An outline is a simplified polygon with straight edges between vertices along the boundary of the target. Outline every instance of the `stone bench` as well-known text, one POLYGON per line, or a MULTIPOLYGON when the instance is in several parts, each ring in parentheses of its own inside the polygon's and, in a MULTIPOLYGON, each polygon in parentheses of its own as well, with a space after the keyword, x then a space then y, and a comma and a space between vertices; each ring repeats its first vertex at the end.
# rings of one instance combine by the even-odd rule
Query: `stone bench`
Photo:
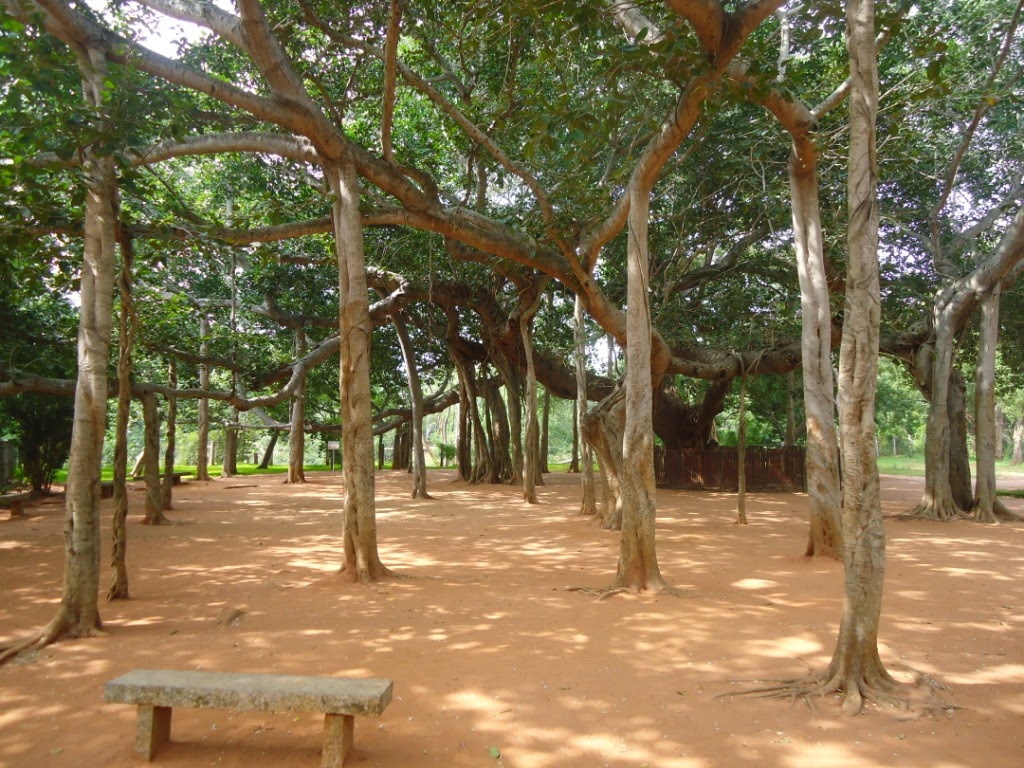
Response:
POLYGON ((24 516, 24 504, 32 498, 32 492, 23 492, 21 493, 12 493, 0 495, 0 508, 5 508, 10 509, 10 517, 13 518, 24 516))
MULTIPOLYGON (((172 485, 180 485, 183 477, 191 477, 193 473, 187 472, 175 472, 170 475, 172 485)), ((132 478, 133 481, 144 480, 146 475, 134 475, 132 478)), ((158 477, 162 480, 165 474, 161 473, 158 477)))
POLYGON ((151 761, 158 746, 169 740, 172 707, 228 709, 246 711, 317 712, 325 714, 321 768, 340 768, 353 745, 355 715, 380 716, 391 700, 393 685, 391 680, 201 671, 153 670, 138 669, 127 673, 107 683, 103 695, 107 702, 134 704, 138 706, 136 750, 151 761))

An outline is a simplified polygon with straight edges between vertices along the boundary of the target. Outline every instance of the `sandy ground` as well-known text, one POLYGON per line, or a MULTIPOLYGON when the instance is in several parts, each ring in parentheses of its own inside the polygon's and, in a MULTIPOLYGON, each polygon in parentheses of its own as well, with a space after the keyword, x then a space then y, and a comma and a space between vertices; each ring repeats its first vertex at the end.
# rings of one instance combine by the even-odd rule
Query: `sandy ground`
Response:
MULTIPOLYGON (((931 524, 888 519, 889 553, 881 651, 888 668, 904 681, 921 672, 949 687, 942 695, 957 709, 914 719, 889 708, 843 718, 833 699, 821 700, 813 714, 801 703, 721 696, 757 678, 787 678, 825 667, 833 646, 840 608, 841 570, 837 563, 804 560, 806 496, 756 493, 748 502, 751 525, 734 526, 735 497, 729 493, 659 492, 658 548, 662 571, 683 596, 620 596, 601 601, 567 587, 603 587, 615 572, 618 536, 577 515, 578 478, 550 475, 539 505, 525 506, 514 488, 456 486, 446 472, 430 473, 431 500, 408 500, 409 475, 383 472, 377 479, 381 558, 404 578, 370 588, 346 583, 339 576, 339 476, 313 475, 308 485, 290 488, 276 476, 184 484, 175 494, 174 526, 153 528, 137 524, 143 494, 133 492, 129 552, 132 600, 102 606, 108 638, 64 642, 0 669, 0 767, 136 766, 133 707, 102 702, 102 683, 134 667, 155 667, 393 678, 396 698, 380 719, 357 719, 355 751, 345 765, 390 768, 448 766, 692 768, 712 766, 773 768, 1021 766, 1024 758, 1024 525, 931 524), (235 624, 220 625, 217 617, 234 608, 244 612, 235 624)), ((175 711, 171 741, 155 758, 158 766, 318 767, 321 720, 318 716, 181 709, 175 711)), ((63 529, 59 500, 32 508, 28 520, 0 521, 0 642, 24 636, 53 616, 60 592, 63 529)), ((886 513, 904 510, 920 497, 921 480, 883 477, 886 513)), ((1011 507, 1024 513, 1024 500, 1011 500, 1011 507)))

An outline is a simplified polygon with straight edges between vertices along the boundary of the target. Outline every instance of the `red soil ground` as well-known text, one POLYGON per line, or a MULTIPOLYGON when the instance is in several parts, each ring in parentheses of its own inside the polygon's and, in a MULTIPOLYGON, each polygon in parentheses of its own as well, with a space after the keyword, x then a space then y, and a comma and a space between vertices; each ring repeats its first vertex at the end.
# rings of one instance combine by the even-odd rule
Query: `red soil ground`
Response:
MULTIPOLYGON (((820 700, 814 715, 801 703, 722 697, 755 679, 794 677, 826 666, 838 624, 842 578, 838 563, 804 560, 806 496, 756 493, 748 502, 749 526, 736 526, 733 494, 662 491, 658 498, 658 548, 662 571, 683 596, 620 596, 601 601, 567 587, 608 585, 616 565, 617 536, 578 516, 578 478, 551 475, 537 506, 523 505, 515 488, 456 486, 447 472, 430 473, 431 500, 408 500, 409 475, 385 472, 378 477, 379 533, 383 560, 405 578, 371 587, 348 584, 339 576, 339 476, 315 474, 308 485, 293 487, 272 476, 186 484, 176 491, 172 527, 137 525, 142 494, 133 492, 129 552, 132 600, 102 607, 108 637, 61 643, 0 668, 0 767, 131 767, 142 763, 133 751, 134 708, 101 702, 102 683, 134 667, 152 667, 383 677, 395 680, 395 699, 381 719, 357 719, 356 748, 347 767, 418 768, 441 766, 692 768, 750 766, 765 768, 1024 766, 1024 524, 987 526, 887 520, 889 562, 881 639, 884 663, 902 680, 921 672, 949 687, 941 695, 957 709, 918 718, 890 709, 872 709, 857 718, 842 717, 833 699, 820 700), (217 619, 234 608, 245 613, 225 626, 217 619)), ((174 714, 172 741, 155 757, 158 766, 317 767, 321 722, 318 716, 182 709, 174 714)), ((55 500, 31 508, 28 520, 0 521, 0 643, 25 636, 51 618, 59 599, 62 562, 62 506, 55 500)), ((906 510, 920 497, 921 480, 883 477, 885 512, 906 510)), ((1010 507, 1024 514, 1024 500, 1011 499, 1010 507)), ((1024 475, 1002 482, 1023 487, 1024 475)))

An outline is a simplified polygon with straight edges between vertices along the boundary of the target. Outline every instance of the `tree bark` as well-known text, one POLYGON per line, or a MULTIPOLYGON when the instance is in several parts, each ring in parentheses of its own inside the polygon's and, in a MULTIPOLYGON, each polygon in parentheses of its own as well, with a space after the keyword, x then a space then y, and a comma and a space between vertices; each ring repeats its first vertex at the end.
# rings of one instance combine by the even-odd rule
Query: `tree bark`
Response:
MULTIPOLYGON (((305 413, 306 391, 306 374, 304 371, 293 393, 291 403, 289 435, 289 458, 287 484, 305 483, 304 469, 305 457, 305 413)), ((296 328, 294 341, 295 351, 297 359, 303 357, 307 350, 307 342, 305 332, 300 328, 296 328)))
POLYGON ((586 382, 586 345, 583 302, 578 295, 574 303, 574 324, 575 364, 577 384, 577 395, 574 412, 574 461, 576 457, 576 449, 578 444, 580 456, 581 488, 581 498, 580 515, 595 515, 597 511, 592 458, 590 444, 585 440, 579 440, 580 426, 585 423, 588 415, 588 406, 586 382))
POLYGON ((740 381, 737 450, 737 478, 738 482, 737 505, 737 524, 748 525, 746 511, 746 469, 745 464, 747 441, 746 408, 746 376, 741 374, 740 381))
POLYGON ((581 429, 583 440, 596 454, 601 474, 602 492, 602 504, 600 514, 602 528, 620 531, 622 523, 622 507, 620 473, 623 463, 621 426, 624 422, 625 392, 620 386, 593 409, 584 414, 581 429))
POLYGON ((991 294, 982 300, 975 387, 976 413, 976 498, 973 514, 978 522, 993 523, 1003 519, 1016 519, 1017 515, 1009 511, 996 496, 996 479, 997 439, 995 394, 996 360, 999 326, 999 305, 1001 290, 998 284, 991 294))
MULTIPOLYGON (((176 450, 177 406, 177 398, 168 396, 167 400, 166 441, 164 459, 164 469, 161 490, 161 502, 163 511, 172 509, 172 491, 176 450)), ((173 389, 177 389, 177 375, 175 362, 172 358, 168 364, 168 386, 173 389)))
POLYGON ((627 240, 627 330, 628 348, 625 379, 625 419, 622 448, 623 458, 620 492, 622 515, 619 561, 612 588, 639 591, 658 591, 667 588, 658 565, 655 543, 655 484, 653 442, 652 351, 649 299, 648 221, 650 198, 650 187, 633 180, 626 193, 630 195, 627 240))
MULTIPOLYGON (((0 663, 31 647, 41 647, 65 638, 94 636, 102 631, 98 604, 100 573, 100 480, 107 411, 108 370, 112 329, 112 310, 116 265, 116 223, 118 219, 118 188, 113 155, 100 153, 101 142, 81 149, 86 190, 83 259, 81 274, 78 343, 78 368, 64 519, 64 550, 65 560, 62 599, 55 615, 38 636, 0 650, 0 663)), ((106 61, 99 51, 88 49, 79 52, 78 60, 86 106, 100 117, 105 129, 111 129, 106 111, 106 61)))
POLYGON ((550 473, 549 462, 549 438, 550 418, 551 398, 549 389, 545 386, 542 404, 542 411, 540 433, 540 471, 541 475, 550 473))
POLYGON ((145 487, 145 507, 143 523, 149 525, 161 525, 169 522, 163 512, 163 498, 161 486, 160 469, 159 433, 160 423, 157 396, 152 392, 145 392, 141 398, 144 422, 144 445, 143 468, 145 487))
POLYGON ((802 319, 801 348, 803 367, 803 391, 806 426, 806 470, 809 501, 809 534, 805 554, 810 557, 821 556, 839 558, 842 545, 840 513, 841 495, 838 460, 838 442, 835 423, 835 395, 831 351, 831 305, 824 259, 817 177, 817 151, 811 142, 795 142, 789 165, 789 179, 802 319))
POLYGON ((127 568, 127 519, 128 508, 127 475, 127 441, 131 403, 132 354, 135 330, 132 292, 133 250, 129 245, 121 249, 121 269, 118 282, 121 304, 119 315, 119 353, 117 371, 119 389, 117 405, 113 462, 113 511, 111 523, 112 546, 111 551, 111 583, 106 596, 108 601, 129 598, 129 580, 127 568))
POLYGON ((269 432, 269 440, 258 467, 263 470, 269 469, 273 462, 274 454, 279 437, 280 431, 272 428, 269 432))
POLYGON ((406 368, 407 380, 411 403, 412 420, 411 429, 411 457, 413 480, 411 497, 429 499, 427 484, 424 447, 423 442, 423 394, 414 349, 406 325, 399 315, 394 315, 391 319, 396 331, 406 368))
POLYGON ((231 421, 224 426, 224 447, 222 459, 222 477, 228 478, 238 474, 237 461, 237 457, 239 437, 238 423, 239 417, 239 410, 231 408, 231 421))
POLYGON ((786 431, 784 443, 784 447, 794 447, 796 443, 795 418, 794 396, 793 394, 795 386, 794 380, 796 375, 791 371, 786 374, 787 405, 786 410, 786 431))
MULTIPOLYGON (((197 464, 196 479, 200 481, 210 481, 209 468, 210 461, 209 452, 210 419, 209 398, 201 397, 198 402, 197 453, 197 464)), ((200 316, 200 356, 205 360, 209 354, 209 320, 205 314, 200 316)), ((200 362, 198 366, 199 388, 204 391, 208 391, 210 387, 210 371, 207 362, 200 362)))
POLYGON ((1014 423, 1012 434, 1012 440, 1013 444, 1012 448, 1011 461, 1012 465, 1019 465, 1024 463, 1024 417, 1017 419, 1014 423))
POLYGON ((842 433, 844 598, 838 641, 826 676, 826 687, 844 694, 843 711, 853 714, 862 710, 864 699, 883 697, 896 685, 879 658, 878 636, 886 560, 884 530, 881 511, 875 432, 875 405, 880 327, 880 297, 877 250, 878 232, 877 177, 875 129, 878 89, 873 0, 848 0, 846 8, 851 77, 848 200, 849 209, 848 238, 849 259, 839 375, 840 422, 842 433))
POLYGON ((375 582, 391 574, 379 559, 375 510, 371 388, 370 383, 370 344, 372 332, 366 276, 362 223, 359 211, 359 187, 352 161, 348 157, 325 163, 325 175, 334 198, 332 212, 339 277, 340 353, 339 382, 342 426, 344 495, 342 534, 344 545, 344 562, 342 570, 350 579, 363 583, 375 582))
POLYGON ((540 430, 538 418, 537 379, 534 363, 532 339, 532 321, 540 304, 543 294, 539 289, 535 300, 527 307, 521 309, 519 319, 519 327, 524 356, 526 360, 525 405, 526 426, 525 433, 524 467, 522 476, 524 501, 531 504, 538 503, 536 487, 543 484, 540 450, 540 430))

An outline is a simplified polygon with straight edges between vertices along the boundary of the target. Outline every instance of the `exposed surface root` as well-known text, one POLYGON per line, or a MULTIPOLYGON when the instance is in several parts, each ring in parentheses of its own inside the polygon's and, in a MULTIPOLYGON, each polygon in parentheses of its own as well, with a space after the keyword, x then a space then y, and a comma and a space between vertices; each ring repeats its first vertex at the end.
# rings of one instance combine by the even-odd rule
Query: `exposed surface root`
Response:
POLYGON ((597 597, 597 601, 602 601, 611 597, 622 594, 634 595, 649 594, 665 594, 676 597, 683 597, 683 592, 666 584, 662 583, 658 585, 650 585, 642 589, 634 587, 618 586, 612 586, 601 588, 575 586, 565 587, 567 591, 579 592, 597 597))
POLYGON ((107 633, 98 628, 83 630, 72 631, 66 628, 63 623, 54 622, 36 635, 24 640, 0 646, 0 666, 17 658, 20 654, 30 651, 38 651, 63 639, 90 637, 106 637, 107 633))
POLYGON ((912 519, 931 520, 941 522, 947 522, 964 519, 969 519, 969 513, 957 506, 955 502, 951 500, 941 503, 923 501, 909 511, 895 516, 900 519, 912 519))
POLYGON ((935 692, 943 688, 925 675, 916 674, 913 683, 901 683, 892 679, 882 670, 875 670, 855 678, 845 675, 828 672, 788 680, 762 681, 767 685, 719 694, 714 698, 742 696, 788 700, 791 704, 801 701, 806 704, 812 714, 816 714, 815 700, 827 696, 842 697, 842 711, 846 716, 862 713, 865 704, 883 705, 898 710, 912 718, 952 711, 957 708, 941 700, 935 692))
POLYGON ((1011 522, 1017 522, 1024 521, 1024 517, 1008 509, 999 499, 995 499, 992 505, 991 511, 983 512, 980 506, 976 505, 970 514, 970 518, 982 523, 1011 522))

